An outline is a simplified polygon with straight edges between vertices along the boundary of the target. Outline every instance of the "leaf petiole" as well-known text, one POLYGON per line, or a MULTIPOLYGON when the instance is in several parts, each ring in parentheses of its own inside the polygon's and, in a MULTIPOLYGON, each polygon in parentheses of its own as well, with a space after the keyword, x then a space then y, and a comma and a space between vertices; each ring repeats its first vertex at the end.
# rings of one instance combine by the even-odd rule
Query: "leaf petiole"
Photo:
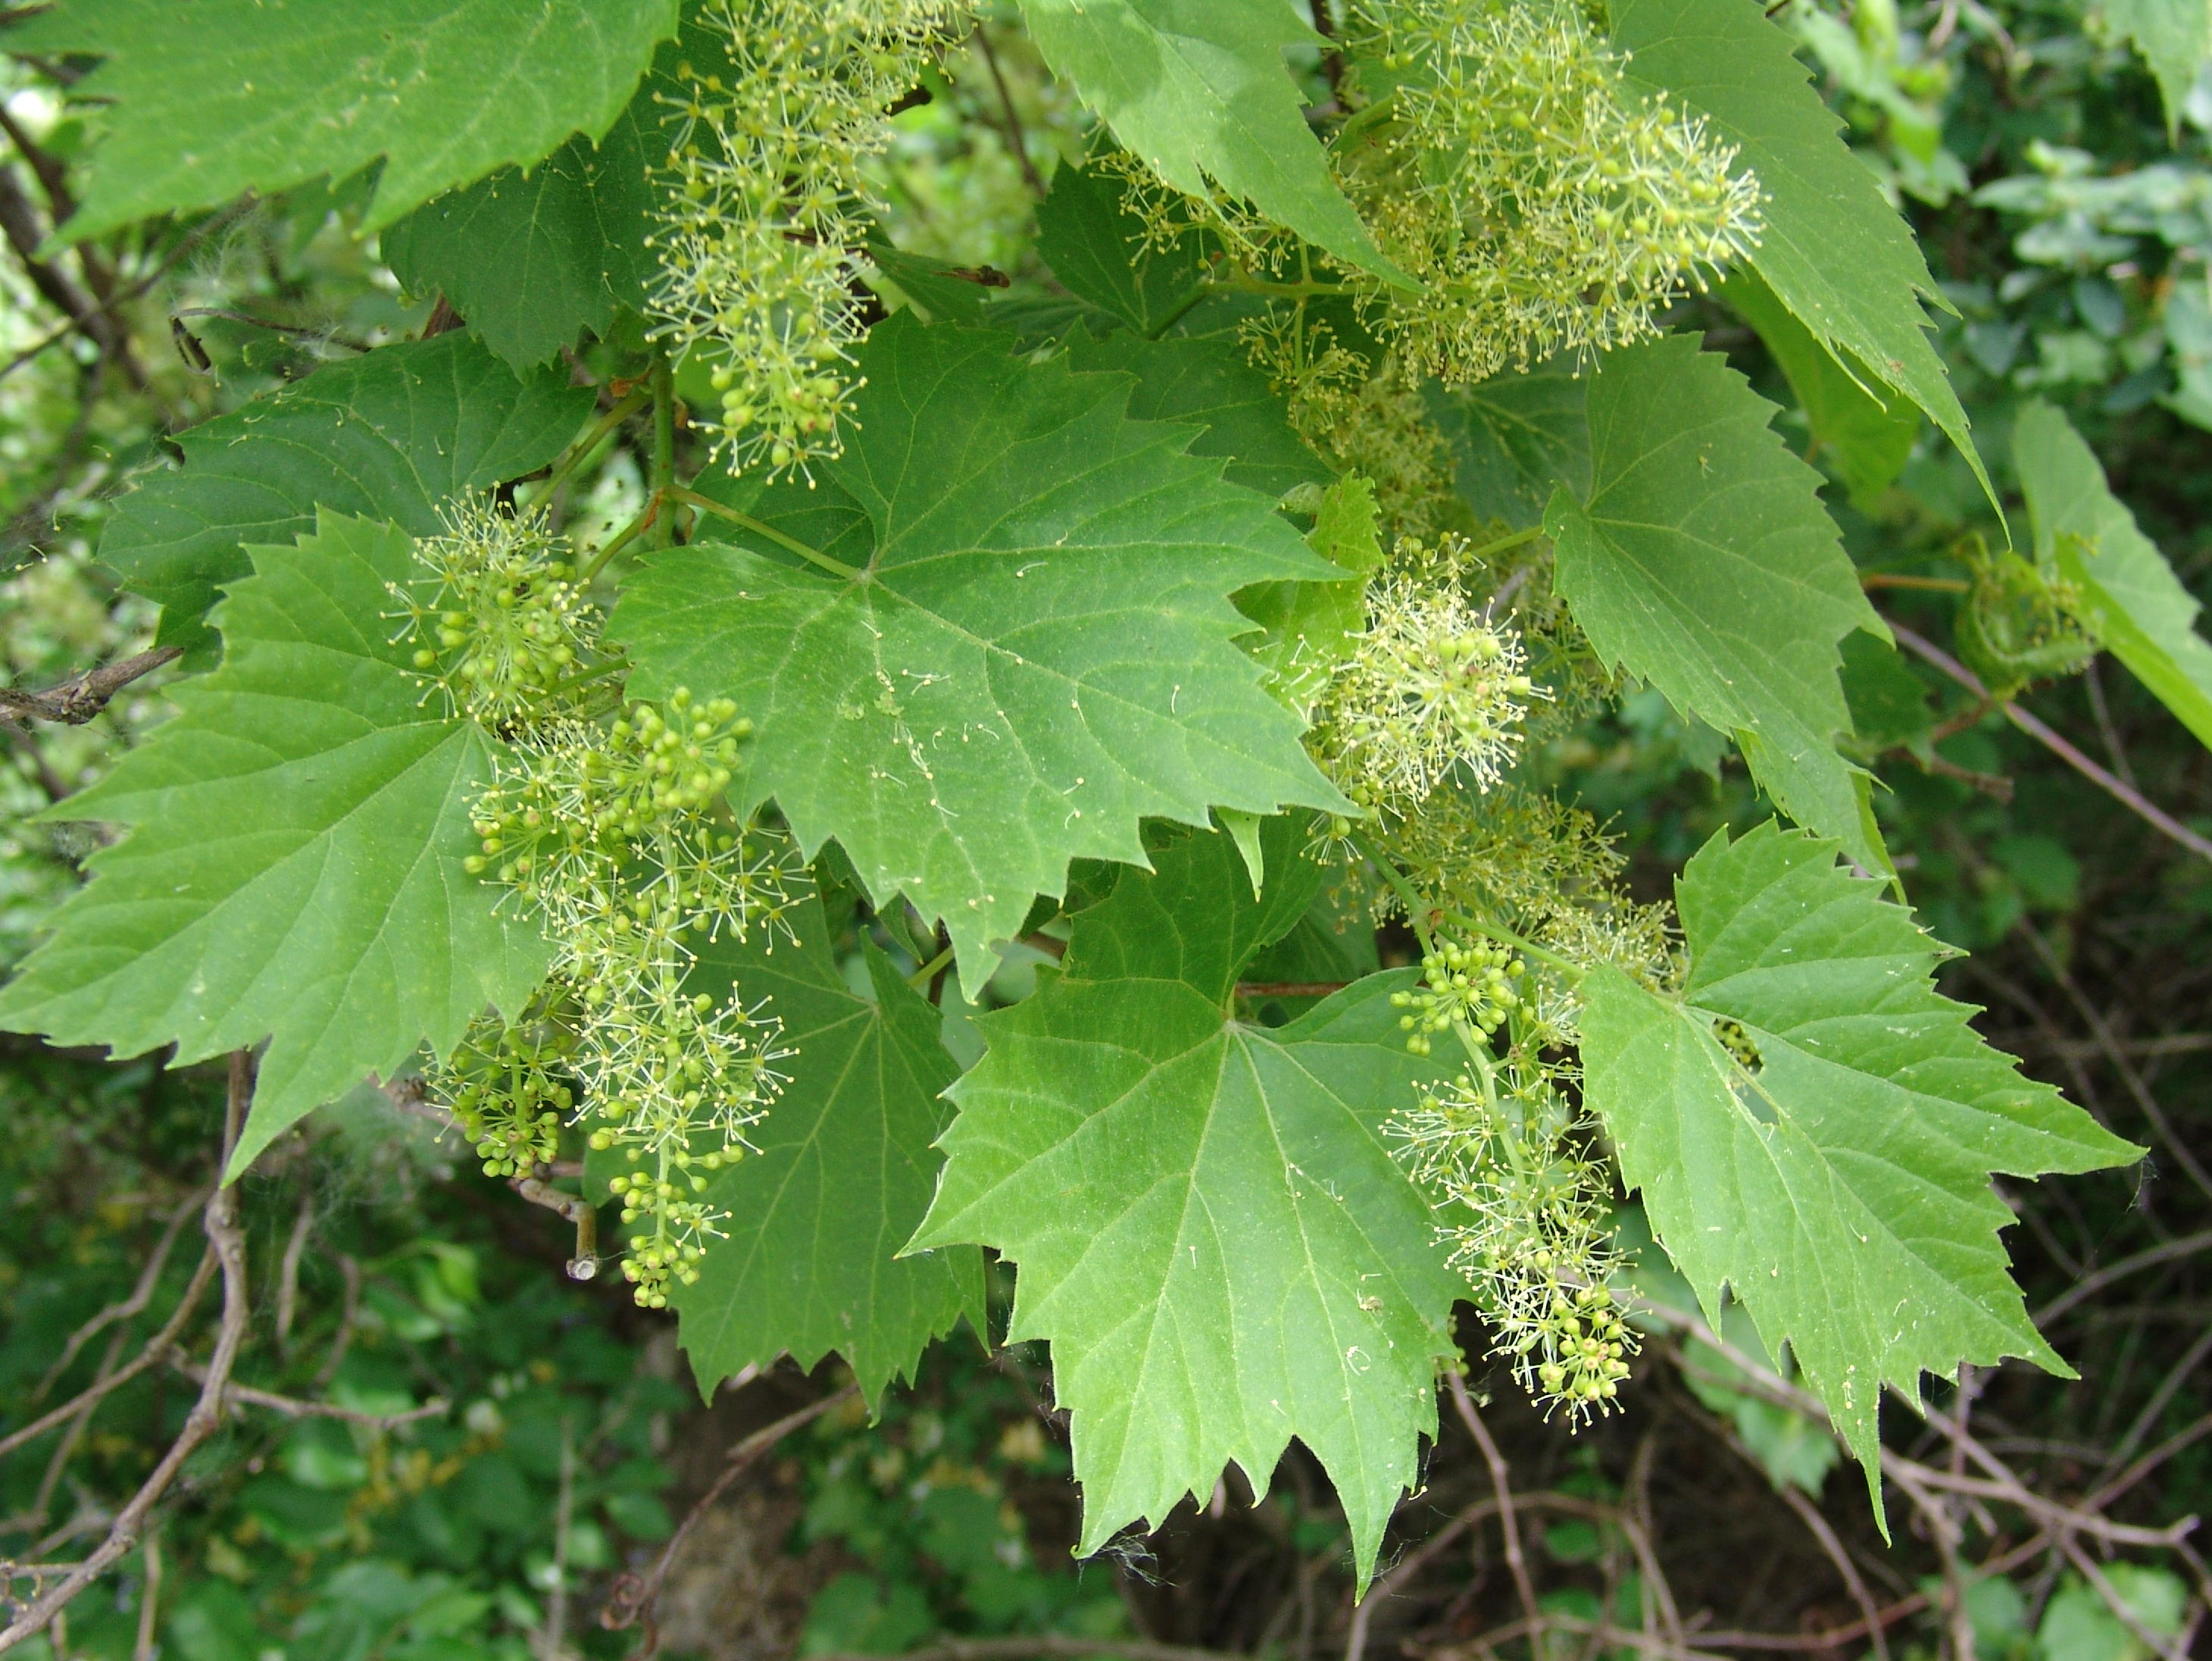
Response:
POLYGON ((649 395, 643 392, 635 392, 620 400, 570 446, 550 471, 539 494, 542 498, 549 497, 573 473, 620 424, 649 401, 649 395))
POLYGON ((1425 958, 1435 955, 1435 945, 1424 915, 1427 910, 1401 872, 1371 837, 1355 825, 1347 829, 1347 838, 1386 879, 1399 899, 1420 943, 1425 958))
POLYGON ((673 500, 728 520, 822 569, 851 581, 862 581, 865 574, 828 556, 745 513, 690 490, 673 486, 668 493, 673 500))
POLYGON ((956 949, 948 946, 907 977, 908 984, 918 991, 925 991, 933 979, 953 962, 956 949))

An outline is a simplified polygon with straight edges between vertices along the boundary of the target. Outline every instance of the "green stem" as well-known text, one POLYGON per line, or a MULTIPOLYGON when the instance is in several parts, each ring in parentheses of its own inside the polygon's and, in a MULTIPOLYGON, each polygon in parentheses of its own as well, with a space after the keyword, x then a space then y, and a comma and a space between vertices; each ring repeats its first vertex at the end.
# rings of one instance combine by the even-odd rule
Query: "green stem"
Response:
POLYGON ((1240 273, 1230 278, 1213 280, 1213 286, 1220 290, 1287 298, 1352 295, 1362 291, 1350 283, 1320 283, 1306 280, 1292 283, 1274 282, 1240 273))
POLYGON ((1541 523, 1516 532, 1471 551, 1466 557, 1469 561, 1483 561, 1531 542, 1544 534, 1541 523))
POLYGON ((672 486, 668 494, 673 500, 730 520, 820 568, 852 581, 864 581, 865 573, 823 553, 744 512, 694 491, 672 486))
MULTIPOLYGON (((657 354, 651 374, 651 392, 653 406, 653 433, 652 469, 652 491, 656 502, 667 503, 675 490, 675 405, 672 363, 665 353, 657 354)), ((672 546, 676 514, 670 511, 657 516, 652 526, 654 548, 672 546)))
POLYGON ((917 991, 926 991, 932 980, 952 963, 955 956, 955 949, 949 945, 928 962, 925 964, 907 977, 908 983, 917 991))
POLYGON ((1162 320, 1146 332, 1146 338, 1158 340, 1200 302, 1217 291, 1218 286, 1212 277, 1200 279, 1171 307, 1162 320))
POLYGON ((1373 864, 1395 892, 1421 945, 1425 958, 1435 955, 1435 945, 1423 914, 1427 910, 1399 869, 1369 834, 1354 825, 1346 833, 1352 844, 1373 864))
POLYGON ((1562 972, 1572 982, 1579 982, 1586 970, 1565 958, 1537 945, 1505 927, 1456 911, 1444 910, 1441 914, 1447 921, 1513 946, 1527 955, 1562 972))
POLYGON ((595 580, 614 555, 646 531, 660 514, 662 504, 657 500, 649 497, 643 509, 623 531, 601 547, 579 575, 578 587, 587 587, 595 580))
POLYGON ((649 393, 635 391, 601 417, 563 453, 545 480, 541 496, 549 497, 617 427, 648 401, 649 393))
POLYGON ((610 675, 624 672, 629 666, 618 656, 592 669, 583 671, 560 679, 546 689, 548 697, 562 696, 610 675))

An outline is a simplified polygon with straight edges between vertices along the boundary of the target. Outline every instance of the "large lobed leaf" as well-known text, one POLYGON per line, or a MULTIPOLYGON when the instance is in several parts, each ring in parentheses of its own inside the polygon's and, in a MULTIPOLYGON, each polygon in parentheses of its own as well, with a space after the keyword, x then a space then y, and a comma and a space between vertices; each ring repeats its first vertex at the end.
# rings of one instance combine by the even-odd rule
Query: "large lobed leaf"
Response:
POLYGON ((692 977, 710 994, 733 980, 748 1001, 766 996, 787 1054, 777 1064, 790 1083, 750 1137, 758 1152, 714 1176, 702 1198, 728 1214, 723 1238, 700 1261, 700 1281, 674 1293, 681 1339, 703 1393, 750 1364, 764 1366, 786 1352, 808 1369, 832 1349, 844 1355, 871 1403, 896 1377, 911 1377, 924 1347, 965 1315, 979 1335, 986 1333, 982 1258, 972 1245, 896 1258, 927 1211, 943 1159, 932 1145, 952 1116, 939 1096, 958 1072, 939 1038, 939 1015, 863 936, 871 997, 854 992, 838 970, 829 919, 817 899, 793 913, 797 942, 757 934, 745 944, 726 939, 703 946, 692 977))
POLYGON ((1880 888, 1838 867, 1835 844, 1769 822, 1731 844, 1722 832, 1691 860, 1676 887, 1691 967, 1680 997, 1662 996, 1605 967, 1583 983, 1583 1056, 1587 1099, 1616 1146, 1625 1180, 1642 1191, 1651 1226, 1717 1327, 1724 1288, 1747 1309, 1770 1354, 1787 1345, 1879 1494, 1878 1405, 1885 1384, 1918 1401, 1922 1376, 2020 1355, 2060 1372, 2064 1366, 2028 1321, 1998 1232, 2013 1217, 1989 1178, 2101 1169, 2140 1155, 1981 1040, 1967 1023, 1976 1010, 1937 994, 1931 972, 1945 951, 1880 888), (1742 1061, 1715 1033, 1718 1021, 1735 1022, 1758 1058, 1742 1061))
POLYGON ((1666 94, 1735 146, 1765 189, 1765 231, 1749 262, 1790 310, 1848 370, 1855 361, 1916 403, 1956 445, 1988 490, 1988 478, 1969 435, 1967 418, 1929 338, 1923 300, 1944 304, 1910 227, 1885 200, 1873 175, 1841 141, 1838 118, 1821 101, 1787 33, 1762 14, 1761 0, 1614 0, 1609 8, 1613 40, 1628 53, 1627 78, 1650 94, 1666 94))
POLYGON ((179 712, 95 786, 66 800, 54 816, 128 824, 131 835, 88 861, 93 879, 57 913, 51 934, 0 994, 0 1026, 131 1056, 173 1043, 178 1066, 267 1041, 251 1116, 234 1158, 233 1173, 303 1115, 374 1074, 393 1077, 426 1042, 442 1054, 488 1005, 515 1013, 546 971, 549 952, 534 924, 495 908, 501 890, 466 873, 471 800, 490 779, 496 745, 472 723, 443 718, 390 637, 391 585, 411 579, 413 541, 399 528, 329 514, 295 545, 252 548, 254 575, 234 584, 216 618, 226 650, 219 670, 173 690, 179 712))
POLYGON ((10 50, 95 53, 106 59, 76 90, 110 101, 79 210, 62 229, 71 239, 100 234, 155 213, 215 207, 248 190, 271 193, 324 176, 337 180, 382 161, 365 225, 374 230, 432 198, 507 166, 530 166, 578 132, 598 138, 627 105, 659 42, 676 32, 677 0, 74 0, 9 34, 10 50))
POLYGON ((507 168, 420 208, 382 233, 379 249, 403 283, 417 295, 441 291, 477 338, 519 372, 544 362, 587 330, 604 336, 619 308, 642 310, 651 266, 646 244, 653 202, 647 172, 658 116, 649 90, 641 92, 598 143, 574 137, 532 170, 507 168))
POLYGON ((867 380, 847 451, 805 483, 769 488, 750 510, 782 540, 745 533, 749 546, 698 545, 653 557, 629 583, 610 627, 634 651, 636 689, 647 697, 677 685, 734 699, 758 733, 741 794, 776 800, 809 855, 834 837, 880 906, 902 894, 949 930, 971 999, 994 970, 990 946, 1016 936, 1036 895, 1061 893, 1072 858, 1143 861, 1140 818, 1204 824, 1215 806, 1265 814, 1287 804, 1342 806, 1299 745, 1300 722, 1261 690, 1260 668, 1230 642, 1248 627, 1226 596, 1258 581, 1338 578, 1261 495, 1223 481, 1223 461, 1189 455, 1192 427, 1128 420, 1129 379, 1016 359, 1001 334, 917 325, 902 314, 877 327, 857 356, 867 380), (830 574, 786 551, 793 542, 853 573, 830 574))
POLYGON ((2078 591, 2086 621, 2098 637, 2205 744, 2212 746, 2212 645, 2194 627, 2200 607, 2156 546, 2139 531, 2131 512, 2111 493, 2096 456, 2059 411, 2039 399, 2023 406, 2013 434, 2014 461, 2027 500, 2038 563, 2065 577, 2078 591))
POLYGON ((1838 680, 1838 641, 1856 628, 1887 638, 1818 495, 1819 476, 1792 455, 1768 423, 1775 411, 1717 356, 1700 353, 1698 337, 1686 334, 1617 350, 1602 357, 1588 391, 1592 484, 1584 501, 1557 490, 1545 521, 1557 545, 1557 584, 1601 657, 1656 684, 1678 709, 1734 735, 1759 782, 1791 818, 1839 841, 1866 869, 1887 868, 1859 776, 1835 748, 1850 718, 1838 680))
POLYGON ((1412 1103, 1428 1065, 1407 1053, 1389 995, 1412 983, 1409 970, 1370 976, 1286 1026, 1270 1030, 1232 1019, 1232 993, 1245 964, 1304 918, 1322 874, 1298 855, 1299 827, 1279 819, 1266 825, 1267 888, 1254 898, 1241 856, 1226 835, 1188 835, 1158 854, 1154 875, 1127 871, 1104 901, 1078 916, 1062 972, 1023 1003, 981 1020, 988 1052, 952 1089, 961 1113, 944 1141, 949 1164, 916 1245, 985 1243, 1020 1264, 1009 1341, 1050 1340, 1057 1401, 1070 1411, 1075 1472, 1085 1492, 1080 1553, 1090 1554, 1134 1519, 1159 1523, 1186 1494, 1206 1496, 1231 1460, 1263 1492, 1291 1437, 1302 1440, 1329 1471, 1346 1513, 1363 1590, 1389 1516, 1417 1470, 1418 1438, 1435 1431, 1434 1369, 1454 1357, 1448 1317, 1463 1284, 1445 1268, 1427 1208, 1390 1157, 1381 1128, 1394 1107, 1412 1103))
POLYGON ((395 522, 415 536, 436 532, 441 503, 533 471, 551 460, 591 415, 592 393, 550 370, 520 380, 472 338, 453 332, 424 342, 398 344, 326 367, 273 396, 181 434, 182 468, 150 475, 118 503, 98 552, 130 589, 162 604, 161 641, 209 650, 214 643, 202 620, 219 587, 248 573, 245 544, 283 542, 313 527, 317 508, 395 522))
POLYGON ((1120 142, 1176 189, 1202 198, 1214 184, 1342 259, 1388 277, 1399 278, 1329 175, 1322 146, 1306 121, 1281 55, 1286 47, 1320 42, 1313 28, 1282 0, 1023 0, 1030 33, 1049 67, 1104 119, 1120 142))

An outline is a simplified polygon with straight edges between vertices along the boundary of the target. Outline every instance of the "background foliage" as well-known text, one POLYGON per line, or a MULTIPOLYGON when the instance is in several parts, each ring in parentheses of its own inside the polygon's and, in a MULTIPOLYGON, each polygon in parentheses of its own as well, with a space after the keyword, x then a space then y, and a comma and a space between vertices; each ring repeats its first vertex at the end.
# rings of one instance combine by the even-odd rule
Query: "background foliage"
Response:
MULTIPOLYGON (((1057 1396, 1039 1345, 939 1344, 877 1418, 836 1364, 776 1366, 757 1335, 726 1334, 710 1365, 736 1375, 702 1404, 668 1329, 604 1283, 563 1276, 568 1223, 481 1179, 418 1104, 362 1092, 276 1128, 239 1190, 257 1299, 240 1378, 278 1404, 247 1399, 186 1465, 145 1542, 25 1653, 433 1661, 436 1657, 681 1654, 1981 1654, 2081 1661, 2179 1652, 2201 1631, 2207 1591, 2179 1524, 2212 1494, 2212 869, 1925 659, 1870 651, 1834 595, 1835 661, 1776 672, 1815 733, 1838 691, 1878 775, 1875 813, 1908 893, 1941 939, 1972 954, 1941 971, 1978 1026, 2151 1159, 2127 1171, 1998 1188, 2028 1312, 2081 1379, 1970 1368, 1924 1422, 1888 1418, 1892 1538, 1836 1469, 1839 1450, 1746 1321, 1699 1322, 1692 1290, 1648 1250, 1636 1270, 1650 1363, 1624 1393, 1626 1411, 1570 1438, 1527 1407, 1502 1369, 1447 1400, 1429 1458, 1365 1603, 1354 1604, 1352 1545, 1389 1495, 1346 1513, 1307 1447, 1293 1443, 1257 1506, 1227 1480, 1148 1536, 1083 1561, 1057 1396)), ((544 42, 546 64, 580 77, 551 129, 518 96, 507 127, 432 154, 363 128, 359 160, 388 155, 380 177, 303 178, 289 146, 240 147, 198 174, 201 197, 131 195, 159 182, 149 153, 87 149, 105 98, 201 96, 197 66, 250 44, 235 6, 167 39, 176 8, 118 4, 37 19, 7 41, 0 260, 0 545, 8 669, 38 689, 155 642, 207 654, 195 525, 252 503, 250 543, 307 529, 334 479, 375 477, 378 514, 550 462, 588 409, 531 296, 472 292, 448 273, 471 227, 501 239, 566 217, 635 225, 609 148, 579 144, 405 216, 448 186, 550 149, 591 104, 611 121, 628 90, 592 82, 628 46, 544 42), (299 456, 258 477, 238 435, 340 407, 345 455, 299 456), (115 498, 123 480, 191 458, 188 490, 115 498), (98 234, 62 251, 46 234, 78 202, 98 234)), ((1943 299, 1934 339, 1956 412, 1893 304, 1910 303, 1904 238, 1879 225, 1848 269, 1765 243, 1754 270, 1670 319, 1780 405, 1789 447, 1810 459, 1865 592, 1894 621, 2018 690, 2024 705, 2112 776, 2200 833, 2212 831, 2212 760, 2183 721, 2109 657, 2050 678, 2050 666, 2008 660, 1954 592, 2003 544, 1984 484, 1917 415, 1841 374, 1782 304, 1832 283, 1847 301, 1833 337, 1955 429, 1970 423, 2023 543, 2062 540, 2111 508, 2066 470, 2062 411, 2184 584, 2203 593, 2212 563, 2212 31, 2184 6, 1789 0, 1775 21, 1909 221, 1943 299)), ((0 1434, 132 1364, 189 1282, 224 1106, 222 1062, 161 1069, 9 1039, 0 1068, 9 1136, 0 1144, 0 1434)), ((1096 303, 1149 330, 1182 286, 1110 262, 1081 300, 1079 221, 1054 218, 1092 120, 1051 71, 1080 75, 1103 23, 1142 27, 1158 8, 1010 6, 934 70, 869 168, 887 205, 875 266, 894 307, 962 316, 981 302, 1018 329, 1096 303), (1011 277, 1003 295, 941 267, 1011 277)), ((1744 725, 1719 688, 1632 686, 1618 704, 1560 725, 1525 759, 1609 823, 1654 899, 1717 830, 1741 836, 1768 797, 1847 798, 1842 770, 1812 783, 1763 766, 1755 781, 1720 735, 1744 725)), ((66 1558, 103 1531, 181 1427, 195 1392, 165 1351, 100 1402, 0 1463, 0 1592, 21 1601, 43 1583, 18 1567, 66 1558)), ((9 720, 0 776, 0 948, 11 964, 76 883, 85 828, 37 820, 173 714, 165 672, 135 681, 84 725, 9 720)), ((1380 258, 1266 125, 1299 134, 1288 80, 1259 100, 1194 69, 1177 118, 1224 125, 1218 174, 1318 244, 1372 269, 1380 258)), ((1578 382, 1480 387, 1448 400, 1460 494, 1519 529, 1545 521, 1548 503, 1497 459, 1516 446, 1571 464, 1578 382)), ((633 520, 657 439, 641 417, 612 427, 566 486, 564 509, 580 545, 633 520)), ((1616 6, 1615 27, 1648 34, 1636 71, 1725 121, 1755 67, 1722 47, 1667 55, 1665 8, 1616 6)), ((913 966, 932 942, 823 933, 808 959, 773 961, 821 1003, 821 1031, 872 963, 913 966)), ((258 117, 362 97, 359 45, 337 38, 269 69, 258 117)), ((1633 532, 1608 527, 1602 441, 1583 464, 1560 581, 1597 594, 1633 532)), ((552 311, 634 347, 641 273, 544 272, 552 311)), ((2208 690, 2184 642, 2113 641, 2170 705, 2208 690)), ((1184 340, 1183 403, 1227 422, 1234 375, 1184 340)), ((939 1024, 963 1063, 981 1050, 964 1000, 884 1026, 939 1024)), ((1039 952, 963 989, 978 1006, 1029 992, 1039 952)), ((1073 1335, 988 1289, 993 1335, 1073 1335)), ((605 8, 609 33, 656 39, 671 9, 605 8)), ((1133 88, 1105 113, 1133 148, 1158 113, 1133 88)), ((934 1288, 914 1325, 943 1330, 974 1289, 934 1288)), ((1242 484, 1285 490, 1311 458, 1295 447, 1242 484)), ((473 28, 511 26, 501 5, 422 7, 473 28)), ((1273 959, 1283 983, 1344 978, 1346 964, 1273 959)), ((1411 942, 1387 929, 1356 969, 1407 960, 1411 942)), ((963 1088, 986 1112, 1019 1049, 963 1088)), ((1327 64, 1292 47, 1304 92, 1328 97, 1327 64)), ((1051 996, 1083 997, 1082 940, 1051 996)), ((856 1050, 894 1054, 902 1031, 867 1031, 856 1050)))

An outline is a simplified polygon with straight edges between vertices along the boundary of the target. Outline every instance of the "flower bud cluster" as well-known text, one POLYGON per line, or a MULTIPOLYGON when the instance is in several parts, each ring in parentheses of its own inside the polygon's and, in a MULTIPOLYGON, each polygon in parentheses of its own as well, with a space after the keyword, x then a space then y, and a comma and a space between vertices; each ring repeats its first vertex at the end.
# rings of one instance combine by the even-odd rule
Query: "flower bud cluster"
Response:
POLYGON ((1656 332, 1656 318, 1688 283, 1745 256, 1762 229, 1759 183, 1696 118, 1660 96, 1645 102, 1626 82, 1620 60, 1599 41, 1577 0, 1354 0, 1345 34, 1364 105, 1346 124, 1333 149, 1338 178, 1386 255, 1422 284, 1418 295, 1359 277, 1373 326, 1414 374, 1460 385, 1559 353, 1608 350, 1656 332))
POLYGON ((855 390, 849 350, 864 330, 856 287, 870 211, 860 168, 886 145, 886 109, 916 84, 923 67, 964 28, 972 8, 964 0, 708 0, 683 38, 688 54, 675 70, 681 93, 663 95, 671 110, 669 152, 658 172, 657 273, 647 291, 652 336, 679 356, 701 357, 720 403, 693 416, 732 472, 763 462, 777 475, 840 453, 839 423, 849 417, 855 390))
POLYGON ((477 1021, 451 1056, 433 1064, 426 1082, 433 1095, 449 1108, 481 1160, 485 1176, 499 1177, 526 1176, 557 1157, 560 1132, 576 1104, 557 1037, 543 1020, 529 1020, 511 1029, 494 1017, 477 1021))
POLYGON ((1369 588, 1369 628, 1323 694, 1309 743, 1340 788, 1360 805, 1402 813, 1415 808, 1455 771, 1480 791, 1496 783, 1518 752, 1521 721, 1530 702, 1547 696, 1527 674, 1525 654, 1516 631, 1474 610, 1455 585, 1427 581, 1408 569, 1423 551, 1418 544, 1401 542, 1396 568, 1380 575, 1369 588))
POLYGON ((1425 1056, 1431 1053, 1432 1035, 1447 1031, 1462 1024, 1488 1037, 1522 1001, 1519 984, 1526 972, 1525 965, 1504 946, 1483 940, 1471 944, 1442 941, 1423 958, 1424 984, 1418 989, 1392 993, 1391 1004, 1409 1012, 1399 1018, 1410 1052, 1425 1056))
POLYGON ((562 543, 550 533, 543 510, 503 514, 488 498, 471 498, 444 509, 445 532, 416 543, 416 562, 428 581, 391 589, 404 608, 399 641, 412 643, 411 663, 442 691, 452 711, 502 731, 542 714, 559 701, 561 683, 598 648, 599 614, 584 596, 562 543))
POLYGON ((1495 1353, 1510 1360, 1521 1383, 1548 1413, 1563 1409, 1574 1422, 1610 1410, 1638 1342, 1624 1323, 1609 1285, 1615 1267, 1606 1175, 1581 1151, 1590 1133, 1563 1101, 1546 1068, 1508 1062, 1500 1080, 1486 1061, 1480 1079, 1468 1073, 1425 1095, 1415 1110, 1396 1116, 1389 1127, 1415 1181, 1438 1196, 1453 1264, 1466 1275, 1498 1336, 1495 1353))

